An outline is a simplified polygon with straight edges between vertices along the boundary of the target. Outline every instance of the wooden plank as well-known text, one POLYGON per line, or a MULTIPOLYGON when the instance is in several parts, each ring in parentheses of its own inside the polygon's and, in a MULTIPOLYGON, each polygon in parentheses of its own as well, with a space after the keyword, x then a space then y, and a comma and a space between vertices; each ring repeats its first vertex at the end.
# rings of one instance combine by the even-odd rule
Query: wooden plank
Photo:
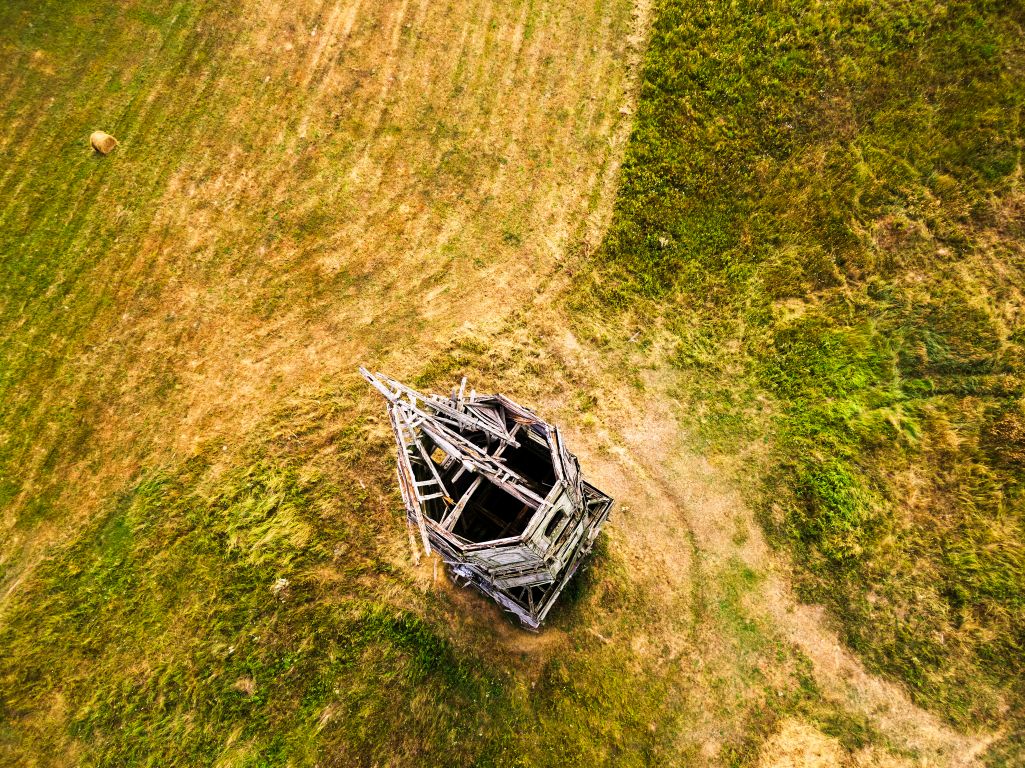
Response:
POLYGON ((583 506, 580 483, 579 465, 576 459, 568 450, 560 432, 557 427, 552 427, 553 459, 561 465, 564 478, 572 501, 575 507, 583 506))
MULTIPOLYGON (((494 460, 499 460, 509 443, 502 442, 490 457, 494 460)), ((456 482, 464 473, 467 470, 465 465, 456 472, 451 479, 452 482, 456 482)), ((514 437, 519 430, 521 425, 517 424, 511 432, 514 437)))
POLYGON ((476 403, 472 403, 469 409, 475 413, 479 418, 486 419, 493 422, 499 428, 506 429, 505 425, 498 406, 487 405, 476 403))
POLYGON ((511 589, 519 587, 538 586, 551 583, 554 581, 550 573, 544 571, 540 572, 507 577, 500 577, 494 580, 494 584, 498 587, 504 589, 511 589))
POLYGON ((462 512, 473 494, 479 487, 483 479, 481 476, 477 476, 460 499, 441 522, 441 527, 449 531, 453 530, 462 512))
POLYGON ((421 402, 429 408, 441 412, 467 428, 488 432, 498 439, 509 440, 508 432, 484 421, 471 418, 454 407, 443 398, 436 396, 427 396, 381 373, 371 374, 367 369, 360 367, 360 372, 389 402, 396 403, 405 395, 409 407, 426 418, 434 418, 431 414, 424 413, 416 403, 421 402))
POLYGON ((491 477, 493 482, 525 502, 531 502, 537 505, 543 504, 544 500, 530 489, 525 479, 514 471, 492 459, 486 452, 482 453, 479 448, 460 436, 450 433, 444 435, 432 425, 424 423, 421 428, 446 452, 456 458, 462 458, 472 463, 477 471, 491 477), (456 447, 453 443, 458 443, 460 447, 456 447))
POLYGON ((394 402, 397 398, 398 394, 388 389, 375 375, 370 373, 366 368, 360 366, 359 371, 362 376, 390 402, 394 402))
POLYGON ((415 499, 407 500, 407 511, 412 511, 421 535, 421 540, 428 557, 432 551, 424 519, 424 511, 416 499, 415 476, 409 460, 408 450, 403 439, 402 427, 397 414, 397 408, 389 407, 388 411, 391 418, 392 424, 400 445, 398 467, 406 473, 406 480, 415 499))
POLYGON ((408 404, 417 411, 421 411, 416 402, 423 402, 425 406, 440 412, 462 424, 467 428, 476 429, 490 433, 495 437, 502 440, 509 440, 508 432, 488 423, 481 419, 475 419, 457 410, 442 398, 436 397, 427 397, 396 382, 397 386, 403 388, 404 392, 411 400, 408 404))
MULTIPOLYGON (((432 476, 432 479, 439 489, 439 494, 430 498, 439 497, 450 499, 448 491, 438 472, 434 462, 427 450, 413 432, 412 437, 413 443, 420 454, 428 469, 432 476)), ((421 498, 422 501, 427 499, 421 498)))
POLYGON ((488 474, 494 484, 498 486, 524 503, 529 504, 537 508, 541 508, 545 503, 543 499, 528 488, 515 483, 509 482, 509 479, 522 479, 510 471, 503 476, 497 473, 492 473, 482 469, 482 473, 488 474))

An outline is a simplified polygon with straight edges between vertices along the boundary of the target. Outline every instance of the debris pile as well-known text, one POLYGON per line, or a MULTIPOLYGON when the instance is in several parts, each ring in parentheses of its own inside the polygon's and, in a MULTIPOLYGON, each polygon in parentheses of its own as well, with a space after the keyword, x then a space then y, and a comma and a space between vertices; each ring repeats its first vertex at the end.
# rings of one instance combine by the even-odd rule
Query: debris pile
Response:
POLYGON ((576 457, 567 450, 559 431, 526 408, 501 395, 466 394, 466 379, 449 398, 438 395, 426 396, 382 374, 360 369, 361 374, 384 396, 398 447, 398 478, 409 522, 418 529, 425 552, 438 551, 455 578, 479 589, 517 617, 523 626, 536 631, 592 546, 612 507, 613 499, 583 479, 576 457))

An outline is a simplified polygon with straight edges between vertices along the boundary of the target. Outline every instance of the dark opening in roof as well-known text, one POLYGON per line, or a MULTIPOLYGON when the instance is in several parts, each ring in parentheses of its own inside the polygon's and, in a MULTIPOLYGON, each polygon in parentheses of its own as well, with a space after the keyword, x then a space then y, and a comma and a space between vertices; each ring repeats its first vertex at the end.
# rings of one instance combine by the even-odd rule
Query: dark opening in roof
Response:
POLYGON ((475 490, 455 526, 454 533, 472 542, 483 542, 521 535, 536 510, 495 485, 484 480, 475 490))
POLYGON ((540 445, 525 435, 521 435, 519 448, 508 447, 502 455, 503 463, 523 478, 534 493, 544 499, 556 483, 556 476, 552 461, 550 449, 547 445, 540 445))

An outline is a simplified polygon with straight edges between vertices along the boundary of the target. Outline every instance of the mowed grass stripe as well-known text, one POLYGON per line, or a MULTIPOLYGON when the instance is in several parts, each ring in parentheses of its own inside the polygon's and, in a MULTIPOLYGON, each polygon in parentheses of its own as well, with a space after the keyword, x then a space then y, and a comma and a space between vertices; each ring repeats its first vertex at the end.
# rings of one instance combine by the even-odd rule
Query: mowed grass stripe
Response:
MULTIPOLYGON (((170 458, 242 413, 255 415, 276 399, 275 391, 408 348, 392 330, 410 328, 430 346, 466 320, 506 312, 529 287, 549 259, 544 232, 562 232, 587 203, 562 178, 581 172, 571 158, 603 145, 543 129, 555 111, 532 96, 536 92, 573 102, 591 97, 552 87, 566 76, 556 65, 591 67, 559 50, 591 50, 596 61, 614 62, 618 44, 581 46, 574 36, 590 37, 610 9, 411 4, 403 21, 395 18, 399 4, 349 7, 327 28, 333 4, 261 4, 238 14, 226 5, 137 4, 121 15, 89 3, 16 12, 8 30, 23 30, 45 11, 52 27, 20 54, 26 58, 41 46, 58 65, 56 78, 30 68, 12 101, 44 114, 35 95, 51 87, 65 92, 14 159, 26 172, 5 182, 34 190, 33 210, 16 201, 3 214, 5 288, 2 384, 5 406, 0 457, 6 540, 15 554, 6 559, 5 585, 14 585, 52 537, 95 509, 149 457, 170 458), (493 80, 528 61, 514 42, 526 12, 529 26, 553 30, 530 37, 531 77, 493 88, 493 80), (101 125, 120 137, 123 146, 107 159, 93 158, 84 143, 89 130, 101 125), (450 93, 446 80, 457 64, 446 57, 468 17, 472 26, 461 55, 471 76, 450 93), (580 143, 553 164, 540 153, 552 139, 580 143), (409 297, 433 296, 429 319, 409 297), (321 51, 307 92, 300 87, 317 49, 321 51), (393 55, 394 79, 384 83, 382 63, 393 55), (504 113, 521 120, 516 131, 502 125, 504 113), (373 114, 385 93, 379 127, 373 114), (420 72, 435 89, 417 87, 420 72)), ((612 105, 621 98, 615 79, 595 100, 612 105)))
MULTIPOLYGON (((30 170, 12 193, 24 206, 18 217, 23 222, 34 221, 32 228, 12 222, 10 212, 5 218, 5 268, 21 277, 7 282, 9 289, 24 300, 17 309, 18 327, 28 330, 27 334, 4 334, 9 346, 3 380, 8 419, 16 424, 13 433, 30 436, 44 431, 38 427, 52 421, 45 394, 64 399, 68 390, 46 387, 57 377, 61 361, 110 300, 111 277, 103 271, 124 272, 125 263, 105 256, 118 228, 123 230, 125 222, 112 214, 104 199, 115 171, 97 162, 86 145, 88 129, 74 123, 83 114, 95 113, 98 108, 89 101, 100 99, 108 84, 97 82, 100 74, 85 78, 73 67, 70 81, 61 85, 78 85, 88 107, 68 115, 57 109, 53 117, 40 123, 35 140, 22 143, 21 161, 30 170), (21 430, 13 418, 16 412, 31 420, 33 409, 37 415, 21 430), (42 394, 44 398, 35 409, 31 401, 42 394), (17 354, 26 348, 39 354, 17 354)), ((32 465, 30 455, 40 442, 28 437, 21 452, 12 455, 11 465, 32 465)), ((104 68, 102 59, 89 65, 89 71, 106 74, 116 80, 126 74, 111 61, 104 68)), ((146 193, 159 181, 159 165, 156 177, 144 174, 136 184, 146 193)), ((193 49, 184 31, 177 34, 176 50, 193 49)), ((114 39, 110 55, 120 63, 125 59, 115 54, 124 44, 114 39)), ((152 77, 159 65, 140 67, 143 77, 152 77)), ((77 91, 72 90, 64 103, 75 104, 77 91)), ((49 440, 60 440, 62 435, 50 433, 49 440)), ((131 131, 121 138, 131 140, 131 131)))

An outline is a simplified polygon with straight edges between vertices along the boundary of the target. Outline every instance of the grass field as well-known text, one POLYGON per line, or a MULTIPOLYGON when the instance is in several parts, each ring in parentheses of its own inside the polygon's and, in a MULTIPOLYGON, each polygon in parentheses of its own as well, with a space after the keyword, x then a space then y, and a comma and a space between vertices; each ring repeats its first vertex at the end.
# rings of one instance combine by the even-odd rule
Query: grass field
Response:
POLYGON ((810 753, 826 765, 1000 765, 1022 760, 1023 503, 1021 122, 1025 15, 1018 3, 746 4, 716 8, 681 0, 375 2, 11 2, 0 8, 3 165, 0 169, 0 763, 7 765, 788 765, 810 753), (393 478, 392 442, 378 399, 354 373, 361 363, 442 391, 466 374, 479 391, 502 390, 563 425, 590 478, 620 501, 595 556, 538 636, 521 633, 488 602, 450 584, 433 559, 413 559, 393 478), (122 143, 107 159, 90 153, 86 137, 100 127, 122 143))
POLYGON ((916 699, 959 724, 1022 729, 1025 696, 1025 500, 1022 483, 1025 227, 1022 180, 1025 11, 1016 3, 794 5, 786 10, 751 4, 713 10, 682 2, 664 5, 649 55, 649 68, 615 219, 604 248, 596 291, 627 313, 642 296, 672 345, 669 358, 687 377, 682 393, 694 432, 709 449, 766 468, 751 492, 771 537, 793 551, 795 580, 804 599, 828 605, 842 621, 845 640, 877 669, 905 682, 916 699), (771 445, 762 457, 754 446, 766 435, 771 445))

